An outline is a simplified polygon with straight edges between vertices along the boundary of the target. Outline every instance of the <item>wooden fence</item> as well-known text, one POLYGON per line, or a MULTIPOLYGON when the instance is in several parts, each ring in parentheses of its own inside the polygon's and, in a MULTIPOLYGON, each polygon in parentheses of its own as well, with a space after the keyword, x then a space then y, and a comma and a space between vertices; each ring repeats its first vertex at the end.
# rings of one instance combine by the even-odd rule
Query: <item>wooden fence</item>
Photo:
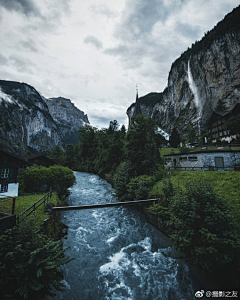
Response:
POLYGON ((43 203, 45 207, 46 201, 47 203, 50 197, 51 199, 52 194, 52 190, 49 191, 49 192, 33 204, 33 205, 26 209, 26 210, 16 217, 16 224, 18 224, 24 220, 25 218, 31 214, 39 207, 40 207, 43 203))

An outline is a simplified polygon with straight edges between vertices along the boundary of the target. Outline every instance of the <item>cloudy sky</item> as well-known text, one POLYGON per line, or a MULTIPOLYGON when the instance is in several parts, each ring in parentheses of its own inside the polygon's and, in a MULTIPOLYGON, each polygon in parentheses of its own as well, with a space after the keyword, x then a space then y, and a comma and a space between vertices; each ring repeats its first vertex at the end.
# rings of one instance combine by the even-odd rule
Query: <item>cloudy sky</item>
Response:
POLYGON ((193 43, 198 40, 220 20, 235 7, 239 5, 239 0, 94 0, 0 0, 0 79, 25 82, 33 86, 45 97, 56 97, 61 96, 71 99, 77 107, 87 113, 91 124, 106 128, 110 121, 116 119, 121 124, 127 125, 126 109, 135 101, 137 83, 140 96, 153 92, 162 92, 166 86, 168 74, 173 61, 193 43))

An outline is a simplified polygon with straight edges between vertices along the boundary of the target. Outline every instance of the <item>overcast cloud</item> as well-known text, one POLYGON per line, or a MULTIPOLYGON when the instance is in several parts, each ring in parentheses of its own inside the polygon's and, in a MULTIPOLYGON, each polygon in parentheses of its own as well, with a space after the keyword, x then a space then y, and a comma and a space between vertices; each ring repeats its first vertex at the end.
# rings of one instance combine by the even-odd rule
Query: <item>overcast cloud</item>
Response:
POLYGON ((106 128, 111 120, 117 119, 119 123, 127 125, 126 109, 135 101, 135 85, 139 85, 139 96, 152 92, 162 92, 166 86, 171 64, 193 43, 200 38, 235 7, 239 5, 239 0, 147 0, 103 0, 99 1, 71 0, 0 0, 0 67, 0 79, 14 80, 28 83, 33 86, 46 97, 53 97, 62 96, 71 99, 77 107, 87 113, 91 124, 106 128))

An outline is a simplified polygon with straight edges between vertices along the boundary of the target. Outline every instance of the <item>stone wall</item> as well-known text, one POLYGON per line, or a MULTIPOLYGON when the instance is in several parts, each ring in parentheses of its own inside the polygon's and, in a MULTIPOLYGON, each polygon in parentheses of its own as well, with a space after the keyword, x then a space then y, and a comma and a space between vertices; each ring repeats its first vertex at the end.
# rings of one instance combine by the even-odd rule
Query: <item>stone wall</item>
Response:
POLYGON ((179 168, 184 170, 185 168, 187 169, 191 168, 196 170, 199 169, 208 170, 217 167, 215 161, 217 157, 223 160, 223 166, 229 170, 233 169, 236 164, 240 163, 240 152, 235 151, 231 151, 225 152, 221 152, 202 152, 190 153, 178 154, 168 155, 164 157, 164 165, 165 169, 170 169, 179 168))

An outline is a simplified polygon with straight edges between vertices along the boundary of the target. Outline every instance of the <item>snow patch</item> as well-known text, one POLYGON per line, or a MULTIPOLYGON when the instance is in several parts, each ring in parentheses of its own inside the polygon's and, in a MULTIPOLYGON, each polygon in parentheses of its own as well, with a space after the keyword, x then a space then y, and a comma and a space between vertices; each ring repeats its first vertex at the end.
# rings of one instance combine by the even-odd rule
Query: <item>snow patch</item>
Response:
POLYGON ((0 99, 5 101, 9 103, 16 103, 11 99, 13 98, 9 95, 4 93, 1 89, 0 87, 0 99))

